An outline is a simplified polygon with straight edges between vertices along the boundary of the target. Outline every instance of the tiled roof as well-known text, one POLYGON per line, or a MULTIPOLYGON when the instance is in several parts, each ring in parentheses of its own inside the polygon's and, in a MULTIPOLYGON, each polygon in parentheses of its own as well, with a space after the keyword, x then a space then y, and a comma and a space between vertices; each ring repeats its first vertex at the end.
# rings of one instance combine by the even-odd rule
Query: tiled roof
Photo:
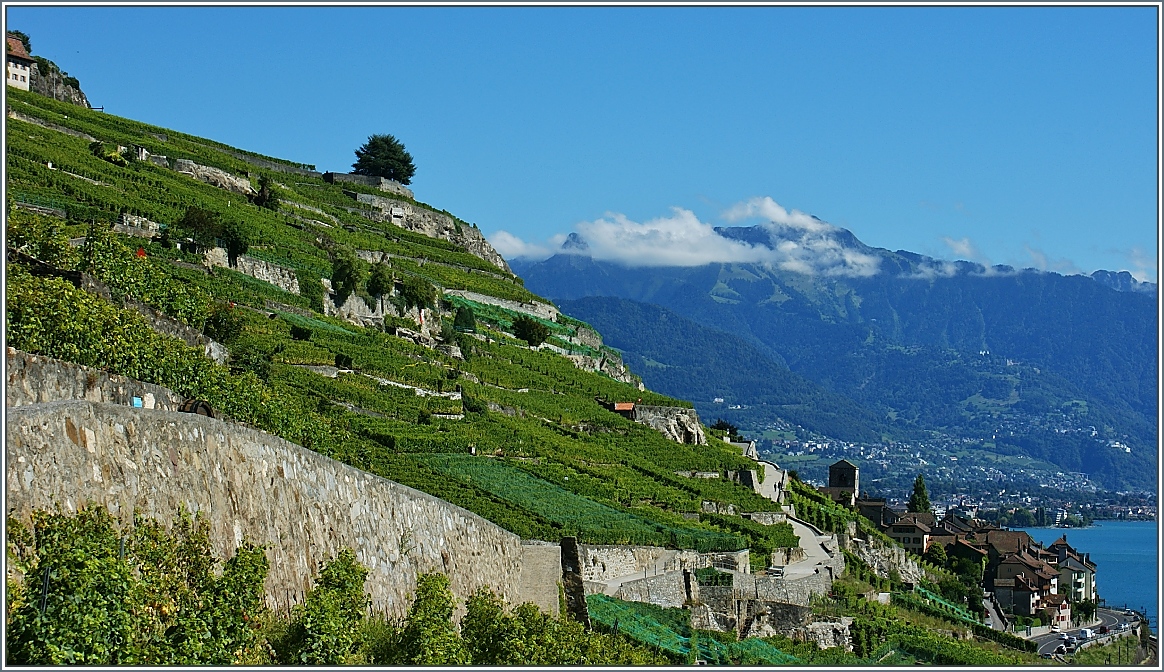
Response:
POLYGON ((7 38, 7 52, 9 56, 31 61, 33 60, 26 51, 22 42, 19 38, 9 35, 7 38))

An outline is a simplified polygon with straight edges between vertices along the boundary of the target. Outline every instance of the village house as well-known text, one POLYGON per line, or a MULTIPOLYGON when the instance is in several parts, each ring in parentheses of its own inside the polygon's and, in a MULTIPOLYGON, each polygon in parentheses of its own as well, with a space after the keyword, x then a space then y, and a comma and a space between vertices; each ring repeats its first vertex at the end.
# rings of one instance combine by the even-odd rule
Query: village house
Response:
POLYGON ((1019 574, 1012 578, 994 580, 994 594, 1000 605, 1005 610, 1016 615, 1033 616, 1039 611, 1039 590, 1028 580, 1024 574, 1019 574))
POLYGON ((1049 546, 1047 550, 1051 552, 1056 556, 1060 579, 1059 584, 1060 588, 1059 592, 1073 602, 1088 601, 1097 601, 1097 593, 1095 587, 1095 581, 1096 565, 1090 559, 1090 554, 1079 554, 1066 541, 1065 534, 1049 546))
POLYGON ((907 513, 898 518, 886 531, 887 535, 902 545, 906 550, 919 555, 923 554, 928 550, 931 540, 931 534, 933 522, 933 514, 907 513))
POLYGON ((1067 597, 1060 594, 1046 596, 1044 600, 1043 605, 1043 621, 1049 625, 1057 625, 1064 631, 1071 627, 1071 608, 1070 603, 1067 597))
POLYGON ((35 61, 26 51, 20 38, 12 35, 7 35, 7 85, 27 91, 30 90, 31 70, 35 61))

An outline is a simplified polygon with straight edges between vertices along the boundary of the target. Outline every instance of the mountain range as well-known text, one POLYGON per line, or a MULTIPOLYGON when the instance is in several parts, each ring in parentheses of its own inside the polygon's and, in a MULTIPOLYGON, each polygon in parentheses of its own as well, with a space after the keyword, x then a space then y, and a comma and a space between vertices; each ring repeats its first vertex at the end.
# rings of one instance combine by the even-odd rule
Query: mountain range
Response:
POLYGON ((936 433, 977 440, 990 449, 1044 459, 1070 471, 1083 471, 1108 488, 1155 487, 1157 422, 1157 287, 1124 274, 1098 270, 1092 277, 940 260, 903 250, 891 251, 863 244, 850 231, 815 220, 810 228, 780 225, 716 228, 719 236, 761 253, 761 261, 642 267, 592 257, 586 241, 574 233, 554 256, 541 261, 518 259, 510 261, 529 289, 558 302, 570 313, 597 326, 651 388, 686 398, 707 412, 726 411, 743 428, 760 432, 778 420, 842 440, 901 439, 936 433))

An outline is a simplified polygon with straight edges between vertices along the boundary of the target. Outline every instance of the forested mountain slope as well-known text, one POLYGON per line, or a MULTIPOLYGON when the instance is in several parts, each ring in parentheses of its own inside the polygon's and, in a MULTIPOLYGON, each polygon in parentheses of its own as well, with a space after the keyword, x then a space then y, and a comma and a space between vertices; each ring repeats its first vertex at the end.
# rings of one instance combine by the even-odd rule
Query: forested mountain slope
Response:
MULTIPOLYGON (((1154 487, 1157 401, 1157 299, 1152 291, 1116 291, 1103 273, 1096 278, 938 261, 908 252, 870 249, 842 228, 835 231, 838 246, 876 259, 876 273, 800 273, 765 264, 709 264, 704 266, 635 268, 593 259, 573 248, 538 263, 520 259, 511 263, 533 290, 559 301, 604 296, 655 304, 708 327, 740 336, 792 372, 853 401, 900 431, 931 430, 990 440, 997 435, 1003 448, 1050 460, 1068 470, 1089 472, 1108 487, 1154 487), (1111 450, 1112 441, 1132 446, 1132 453, 1111 450)), ((779 246, 779 238, 766 227, 718 229, 720 235, 756 245, 779 246)), ((650 326, 637 322, 637 308, 620 318, 627 333, 650 326)), ((721 365, 744 371, 750 362, 743 360, 721 365)), ((748 427, 764 426, 765 419, 740 419, 748 427)), ((828 425, 809 423, 808 428, 828 433, 828 425)), ((758 398, 737 398, 740 403, 758 405, 758 398)))

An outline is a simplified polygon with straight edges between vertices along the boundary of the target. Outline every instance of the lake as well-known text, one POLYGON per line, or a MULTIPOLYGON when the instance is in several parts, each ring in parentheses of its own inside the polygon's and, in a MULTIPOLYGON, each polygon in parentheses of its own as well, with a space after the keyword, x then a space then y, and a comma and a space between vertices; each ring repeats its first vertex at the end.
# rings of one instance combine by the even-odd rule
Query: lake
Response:
POLYGON ((1158 524, 1151 521, 1113 521, 1096 521, 1090 528, 1020 528, 1045 547, 1066 533, 1067 542, 1079 553, 1090 553, 1091 560, 1096 563, 1096 590, 1109 606, 1126 606, 1139 610, 1143 608, 1147 612, 1151 626, 1158 632, 1159 603, 1158 524))

